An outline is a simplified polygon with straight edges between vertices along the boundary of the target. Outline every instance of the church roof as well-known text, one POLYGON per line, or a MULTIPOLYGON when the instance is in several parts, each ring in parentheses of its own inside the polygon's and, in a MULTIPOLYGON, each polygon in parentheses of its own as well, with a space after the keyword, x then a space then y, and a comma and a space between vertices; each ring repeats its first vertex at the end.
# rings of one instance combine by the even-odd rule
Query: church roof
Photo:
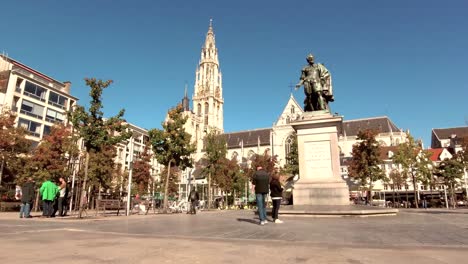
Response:
POLYGON ((243 147, 262 146, 270 144, 270 136, 271 128, 263 128, 265 129, 260 129, 241 131, 237 132, 225 133, 224 135, 226 138, 228 149, 233 148, 240 148, 243 144, 243 147))
POLYGON ((399 132, 401 131, 388 117, 384 116, 382 117, 376 117, 360 119, 350 120, 343 122, 343 127, 345 131, 345 136, 357 136, 359 131, 369 129, 376 130, 380 133, 384 133, 399 132))

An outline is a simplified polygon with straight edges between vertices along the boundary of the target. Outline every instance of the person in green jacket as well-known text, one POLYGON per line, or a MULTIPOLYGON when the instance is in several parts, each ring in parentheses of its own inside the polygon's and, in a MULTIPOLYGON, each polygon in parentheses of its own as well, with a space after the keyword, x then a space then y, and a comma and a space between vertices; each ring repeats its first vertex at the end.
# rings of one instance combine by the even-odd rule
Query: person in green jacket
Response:
POLYGON ((43 216, 47 217, 51 217, 54 211, 53 204, 59 190, 56 184, 55 184, 49 180, 48 180, 44 182, 40 188, 40 192, 43 202, 43 216))

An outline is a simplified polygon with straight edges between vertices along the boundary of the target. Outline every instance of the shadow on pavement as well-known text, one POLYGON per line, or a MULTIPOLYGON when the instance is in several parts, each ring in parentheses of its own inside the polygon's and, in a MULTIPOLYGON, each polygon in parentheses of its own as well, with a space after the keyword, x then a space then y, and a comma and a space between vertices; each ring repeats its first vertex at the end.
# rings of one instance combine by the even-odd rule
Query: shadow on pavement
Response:
POLYGON ((241 222, 245 222, 257 225, 259 224, 259 220, 252 219, 238 218, 237 217, 237 221, 241 222))

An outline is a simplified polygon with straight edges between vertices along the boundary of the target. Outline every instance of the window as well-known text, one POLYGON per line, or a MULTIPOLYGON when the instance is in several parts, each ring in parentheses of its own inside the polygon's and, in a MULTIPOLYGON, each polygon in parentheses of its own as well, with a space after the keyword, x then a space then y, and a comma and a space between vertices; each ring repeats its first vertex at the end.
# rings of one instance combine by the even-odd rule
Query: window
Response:
POLYGON ((28 82, 26 82, 24 93, 26 95, 37 99, 45 102, 45 99, 47 90, 35 84, 28 82))
POLYGON ((49 135, 51 132, 51 126, 45 125, 44 124, 43 136, 49 135))
MULTIPOLYGON (((288 157, 291 151, 291 148, 294 141, 293 136, 294 135, 291 135, 286 139, 285 144, 285 151, 286 157, 288 157)), ((289 163, 289 161, 290 160, 286 159, 286 163, 289 163)))
POLYGON ((205 116, 204 121, 204 125, 207 126, 208 124, 208 120, 209 108, 209 104, 207 103, 205 103, 205 109, 204 114, 205 116))
POLYGON ((48 108, 47 110, 46 117, 46 121, 54 123, 57 122, 63 122, 65 118, 65 116, 64 114, 48 108))
POLYGON ((293 106, 291 106, 291 114, 294 114, 295 112, 295 107, 293 106))
POLYGON ((21 85, 23 81, 23 79, 21 78, 17 78, 16 87, 17 88, 15 88, 17 92, 21 93, 21 85))
POLYGON ((22 103, 20 113, 24 114, 40 119, 42 119, 44 110, 44 107, 29 101, 25 100, 23 100, 22 103))
POLYGON ((57 107, 63 108, 64 109, 66 108, 67 98, 51 91, 49 94, 49 98, 48 103, 53 105, 57 107))
POLYGON ((40 134, 41 124, 26 119, 20 118, 18 124, 18 126, 23 128, 31 135, 36 137, 40 137, 40 134))

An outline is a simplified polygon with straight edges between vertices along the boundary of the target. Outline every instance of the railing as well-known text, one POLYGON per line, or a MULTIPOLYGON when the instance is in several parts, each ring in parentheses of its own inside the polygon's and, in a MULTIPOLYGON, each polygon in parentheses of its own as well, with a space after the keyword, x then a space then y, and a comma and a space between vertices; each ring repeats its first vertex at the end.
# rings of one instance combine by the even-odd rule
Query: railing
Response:
POLYGON ((15 90, 16 92, 21 93, 22 91, 23 90, 19 87, 16 87, 15 90))
POLYGON ((65 110, 66 108, 66 106, 53 102, 49 100, 48 102, 49 104, 54 106, 65 110))
POLYGON ((36 137, 40 137, 40 133, 35 132, 31 131, 27 131, 28 133, 29 134, 36 137))
POLYGON ((35 94, 29 93, 31 92, 24 91, 24 95, 31 97, 44 102, 46 101, 45 99, 40 97, 35 94))
POLYGON ((38 119, 41 119, 42 121, 43 116, 32 113, 24 110, 20 110, 20 113, 30 116, 34 117, 38 119))

